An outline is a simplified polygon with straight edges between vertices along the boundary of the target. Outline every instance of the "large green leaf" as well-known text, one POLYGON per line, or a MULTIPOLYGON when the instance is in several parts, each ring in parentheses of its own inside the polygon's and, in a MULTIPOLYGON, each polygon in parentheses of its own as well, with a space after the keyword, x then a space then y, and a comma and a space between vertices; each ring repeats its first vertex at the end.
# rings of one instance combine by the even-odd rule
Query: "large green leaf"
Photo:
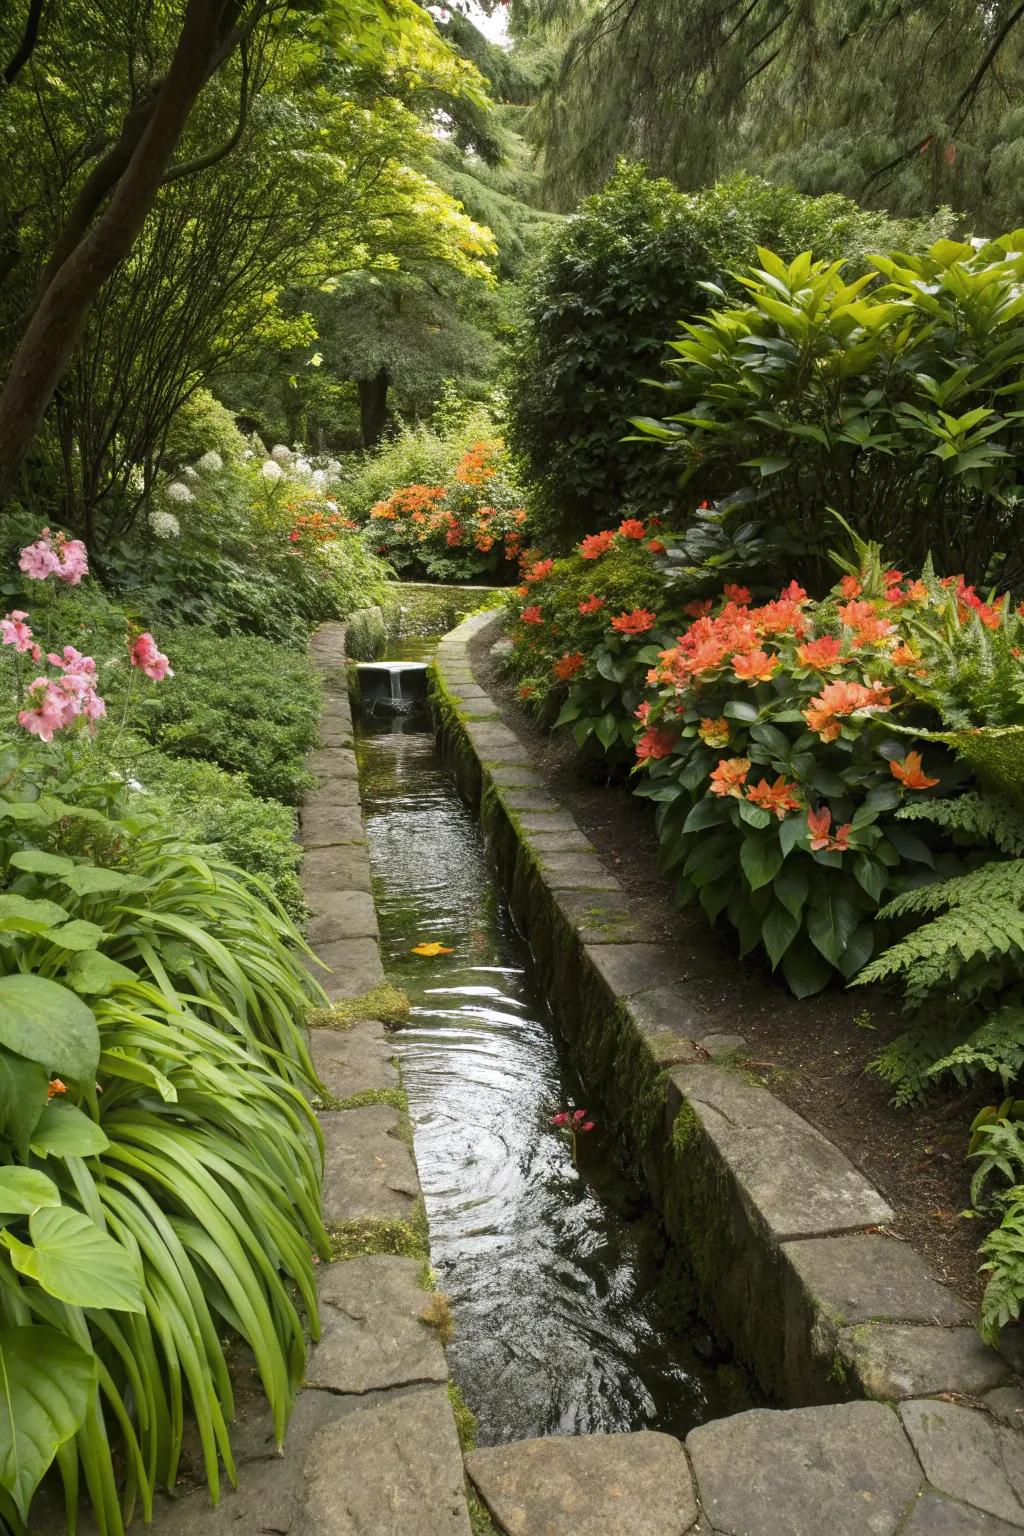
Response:
POLYGON ((740 851, 740 862, 752 892, 772 881, 781 868, 784 856, 776 835, 761 836, 752 834, 744 838, 740 851))
POLYGON ((774 902, 762 925, 762 939, 774 970, 799 932, 800 925, 799 919, 778 902, 774 902))
POLYGON ((0 1215, 28 1215, 38 1208, 61 1206, 61 1198, 57 1187, 49 1177, 40 1171, 26 1167, 10 1165, 0 1168, 0 1215))
POLYGON ((78 952, 68 964, 65 972, 67 983, 77 992, 84 995, 105 995, 120 985, 137 981, 136 974, 126 966, 94 950, 78 952))
POLYGON ((0 1131, 10 1139, 21 1156, 27 1157, 30 1136, 47 1103, 48 1075, 44 1065, 0 1048, 0 1131))
POLYGON ((26 897, 12 893, 0 894, 0 932, 20 932, 32 934, 42 933, 49 928, 64 921, 68 915, 66 909, 51 901, 26 897))
POLYGON ((10 1251, 12 1262, 18 1272, 36 1281, 46 1292, 72 1305, 142 1313, 144 1309, 140 1270, 126 1250, 89 1218, 76 1211, 64 1207, 36 1211, 29 1220, 30 1244, 25 1244, 6 1232, 0 1238, 10 1251))
POLYGON ((833 965, 839 967, 841 956, 858 925, 860 914, 855 906, 846 898, 830 894, 809 908, 806 920, 808 935, 820 954, 833 965))
POLYGON ((58 927, 46 929, 41 936, 60 948, 76 952, 94 951, 106 936, 105 930, 96 924, 83 919, 75 919, 58 927))
POLYGON ((25 849, 14 852, 11 856, 9 862, 11 866, 23 871, 48 875, 64 875, 70 873, 75 867, 74 861, 66 856, 58 855, 37 849, 25 849))
POLYGON ((116 895, 134 894, 147 888, 152 883, 144 877, 94 866, 81 865, 62 877, 62 883, 70 888, 75 894, 82 896, 95 894, 116 895))
POLYGON ((40 1063, 51 1073, 90 1084, 94 1081, 100 1046, 98 1029, 92 1011, 69 989, 51 980, 31 974, 16 973, 0 978, 0 1043, 14 1053, 40 1063))
POLYGON ((22 1518, 26 1520, 32 1496, 60 1446, 72 1438, 85 1419, 95 1385, 96 1359, 68 1336, 52 1328, 36 1324, 4 1329, 0 1337, 0 1485, 9 1492, 22 1518))
POLYGON ((49 1103, 36 1126, 31 1138, 31 1150, 39 1156, 86 1156, 98 1154, 109 1146, 109 1139, 96 1123, 74 1105, 55 1099, 49 1103))

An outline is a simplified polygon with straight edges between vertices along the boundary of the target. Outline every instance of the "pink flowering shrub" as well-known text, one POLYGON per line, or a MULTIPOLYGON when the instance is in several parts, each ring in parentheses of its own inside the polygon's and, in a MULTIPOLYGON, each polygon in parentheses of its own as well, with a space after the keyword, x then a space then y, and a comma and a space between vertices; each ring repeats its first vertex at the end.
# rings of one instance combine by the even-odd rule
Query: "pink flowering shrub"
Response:
MULTIPOLYGON (((107 712, 106 700, 98 693, 97 661, 68 643, 59 651, 49 649, 48 637, 56 613, 52 604, 46 610, 46 638, 42 644, 36 639, 26 610, 12 610, 0 622, 0 645, 12 648, 18 706, 17 721, 24 730, 49 745, 56 735, 78 724, 91 731, 107 712), (25 680, 23 656, 42 669, 31 681, 25 680)), ((32 581, 47 582, 51 577, 66 586, 77 586, 89 571, 85 545, 45 528, 37 540, 20 551, 19 568, 32 581)), ((160 652, 149 632, 128 641, 130 665, 156 682, 173 675, 167 656, 160 652)))

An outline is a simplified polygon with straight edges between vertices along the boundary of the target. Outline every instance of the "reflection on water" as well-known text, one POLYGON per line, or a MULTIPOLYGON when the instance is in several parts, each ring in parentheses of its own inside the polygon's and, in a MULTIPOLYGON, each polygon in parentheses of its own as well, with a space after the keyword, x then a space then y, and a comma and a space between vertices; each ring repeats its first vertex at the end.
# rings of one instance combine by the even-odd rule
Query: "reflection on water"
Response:
POLYGON ((659 1277, 660 1233, 638 1190, 622 1176, 617 1155, 534 990, 527 957, 486 860, 479 828, 435 752, 427 720, 407 715, 393 721, 378 716, 360 725, 359 748, 364 807, 387 972, 414 1001, 410 1026, 396 1036, 414 1125, 416 1152, 428 1213, 433 1264, 453 1306, 457 1333, 449 1354, 454 1376, 479 1419, 482 1444, 541 1434, 660 1428, 683 1434, 696 1423, 737 1406, 731 1372, 699 1363, 694 1348, 708 1337, 691 1326, 659 1277), (581 1140, 579 1171, 550 1118, 567 1105, 592 1108, 599 1128, 581 1140), (413 956, 411 946, 436 939, 454 952, 434 958, 413 956))

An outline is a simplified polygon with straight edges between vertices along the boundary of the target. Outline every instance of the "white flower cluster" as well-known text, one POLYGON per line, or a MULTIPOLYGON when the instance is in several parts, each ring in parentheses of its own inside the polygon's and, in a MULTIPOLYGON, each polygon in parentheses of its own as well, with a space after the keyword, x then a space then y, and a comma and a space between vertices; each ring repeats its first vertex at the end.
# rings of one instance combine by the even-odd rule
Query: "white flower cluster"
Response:
POLYGON ((180 523, 173 513, 167 511, 153 510, 149 516, 149 526, 156 537, 162 539, 176 538, 181 535, 180 523))
POLYGON ((196 466, 198 471, 205 474, 212 474, 217 473, 223 469, 223 458, 214 450, 209 450, 198 459, 196 466))
POLYGON ((278 444, 271 449, 271 459, 281 465, 288 464, 292 456, 291 451, 286 445, 278 444))
POLYGON ((182 476, 190 480, 197 480, 199 477, 197 470, 191 466, 185 466, 181 471, 182 476))
POLYGON ((264 480, 270 485, 274 484, 280 481, 284 478, 284 471, 279 462, 272 458, 264 462, 261 468, 261 474, 264 480))
POLYGON ((170 500, 180 503, 187 503, 193 501, 193 494, 189 487, 181 481, 173 481, 166 486, 166 494, 170 500))

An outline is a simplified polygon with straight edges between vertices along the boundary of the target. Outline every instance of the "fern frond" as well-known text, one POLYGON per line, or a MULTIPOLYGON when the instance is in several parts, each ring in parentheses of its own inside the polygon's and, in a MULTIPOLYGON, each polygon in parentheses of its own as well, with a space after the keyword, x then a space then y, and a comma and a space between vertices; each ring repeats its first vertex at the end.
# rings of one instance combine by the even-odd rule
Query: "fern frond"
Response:
POLYGON ((1024 859, 1008 860, 992 860, 965 874, 917 887, 902 893, 881 909, 878 915, 883 920, 928 914, 946 909, 969 907, 977 913, 985 913, 991 907, 1024 908, 1024 859))
POLYGON ((986 1262, 982 1266, 990 1275, 982 1300, 981 1313, 981 1333, 984 1340, 991 1345, 997 1344, 1000 1330, 1009 1323, 1017 1321, 1024 1305, 1024 1187, 1016 1185, 1003 1194, 1000 1201, 1003 1211, 1001 1222, 983 1241, 979 1250, 986 1262))
POLYGON ((1005 1088, 1009 1088, 1024 1069, 1024 1006, 1009 1005, 1001 1009, 950 1051, 931 1064, 922 1076, 927 1079, 935 1079, 948 1072, 963 1086, 985 1072, 999 1077, 1005 1088))
POLYGON ((946 1017, 936 1021, 920 1022, 886 1046, 869 1065, 869 1071, 890 1085, 894 1091, 892 1101, 898 1107, 904 1107, 920 1098, 928 1085, 928 1076, 936 1060, 949 1054, 961 1035, 955 1023, 946 1017))
POLYGON ((991 843, 1004 854, 1019 856, 1024 855, 1024 810, 1004 798, 974 790, 954 798, 924 799, 913 801, 902 807, 897 814, 902 820, 924 820, 982 844, 991 843))

